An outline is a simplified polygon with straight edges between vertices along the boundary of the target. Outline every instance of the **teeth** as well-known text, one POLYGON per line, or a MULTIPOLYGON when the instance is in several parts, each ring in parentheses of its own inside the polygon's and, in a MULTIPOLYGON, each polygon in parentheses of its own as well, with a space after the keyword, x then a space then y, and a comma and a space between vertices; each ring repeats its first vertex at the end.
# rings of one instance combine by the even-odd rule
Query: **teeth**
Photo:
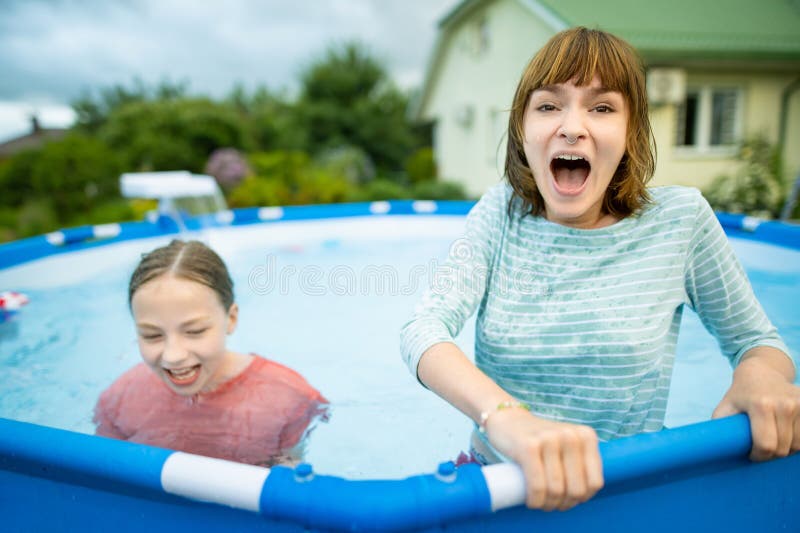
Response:
POLYGON ((174 369, 172 370, 168 370, 170 374, 171 374, 176 377, 184 377, 189 375, 194 372, 195 368, 193 367, 191 368, 179 370, 174 369))
POLYGON ((568 160, 570 161, 581 160, 585 159, 583 157, 575 155, 569 155, 563 154, 565 155, 560 155, 556 156, 556 159, 568 160))

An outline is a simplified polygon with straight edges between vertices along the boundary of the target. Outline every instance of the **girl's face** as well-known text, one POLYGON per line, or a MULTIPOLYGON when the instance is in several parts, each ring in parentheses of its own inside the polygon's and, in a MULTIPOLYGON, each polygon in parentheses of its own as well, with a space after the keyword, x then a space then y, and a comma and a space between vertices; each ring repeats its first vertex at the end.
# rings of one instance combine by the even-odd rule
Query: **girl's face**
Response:
POLYGON ((138 334, 138 343, 142 358, 151 368, 172 390, 181 395, 190 396, 202 391, 210 391, 225 380, 232 364, 232 358, 225 346, 226 335, 233 332, 236 326, 238 310, 234 303, 229 310, 225 310, 216 293, 206 285, 166 274, 145 283, 134 293, 131 304, 133 316, 138 334))
POLYGON ((542 87, 531 93, 524 116, 524 150, 538 189, 545 201, 545 215, 548 220, 567 226, 586 229, 602 227, 614 223, 615 219, 602 211, 603 198, 626 149, 626 135, 629 113, 626 102, 621 93, 605 89, 596 76, 589 85, 581 87, 571 82, 542 87))

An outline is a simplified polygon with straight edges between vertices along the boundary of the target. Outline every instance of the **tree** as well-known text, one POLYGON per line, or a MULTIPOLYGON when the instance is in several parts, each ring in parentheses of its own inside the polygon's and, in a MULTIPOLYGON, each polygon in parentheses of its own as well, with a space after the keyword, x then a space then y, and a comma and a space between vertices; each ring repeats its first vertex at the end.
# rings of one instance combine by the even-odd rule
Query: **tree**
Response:
POLYGON ((106 200, 117 197, 119 193, 118 182, 121 169, 117 155, 104 144, 96 139, 81 134, 73 133, 61 140, 46 144, 41 150, 31 170, 30 179, 33 197, 47 200, 54 208, 59 221, 64 224, 79 214, 87 212, 106 200))
POLYGON ((402 172, 404 161, 417 142, 411 127, 406 118, 407 97, 396 88, 381 65, 370 55, 364 46, 351 41, 341 46, 329 48, 324 56, 304 72, 301 81, 301 94, 297 104, 299 113, 306 125, 309 138, 309 151, 314 155, 329 149, 347 145, 361 147, 370 157, 381 175, 402 172))
POLYGON ((97 96, 87 91, 71 104, 77 116, 75 128, 87 133, 96 133, 114 111, 130 103, 160 100, 173 100, 186 97, 188 86, 188 82, 181 82, 175 83, 165 80, 154 88, 149 88, 140 78, 134 78, 131 88, 119 84, 100 90, 97 96))
POLYGON ((202 172, 209 156, 215 149, 226 147, 246 149, 248 145, 244 127, 237 113, 230 105, 217 103, 204 98, 130 102, 112 111, 99 133, 99 137, 112 148, 122 155, 128 170, 187 170, 195 172, 202 172))

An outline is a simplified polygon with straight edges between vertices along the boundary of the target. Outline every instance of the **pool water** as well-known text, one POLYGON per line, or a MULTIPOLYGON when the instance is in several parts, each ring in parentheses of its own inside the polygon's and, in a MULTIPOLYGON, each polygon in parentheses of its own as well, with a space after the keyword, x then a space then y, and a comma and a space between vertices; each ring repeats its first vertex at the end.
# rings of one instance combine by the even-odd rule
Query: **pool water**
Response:
MULTIPOLYGON (((397 478, 433 470, 440 461, 455 458, 467 445, 471 422, 417 383, 401 361, 398 348, 400 327, 410 316, 431 275, 463 227, 463 217, 423 217, 417 216, 296 222, 210 230, 192 237, 206 241, 222 255, 231 270, 240 309, 240 325, 228 344, 234 350, 258 353, 298 370, 331 401, 331 420, 314 428, 305 459, 319 472, 353 478, 397 478)), ((168 242, 166 237, 111 245, 53 257, 0 271, 0 290, 17 290, 28 294, 31 303, 11 321, 0 324, 0 416, 93 434, 92 410, 97 397, 119 374, 140 361, 126 299, 127 280, 141 253, 168 242)), ((666 424, 676 426, 707 419, 730 382, 730 367, 694 314, 687 311, 684 315, 666 424)), ((795 356, 800 352, 800 319, 795 306, 800 297, 800 252, 745 240, 732 240, 761 302, 795 356)), ((472 354, 474 317, 456 340, 466 353, 472 354)))

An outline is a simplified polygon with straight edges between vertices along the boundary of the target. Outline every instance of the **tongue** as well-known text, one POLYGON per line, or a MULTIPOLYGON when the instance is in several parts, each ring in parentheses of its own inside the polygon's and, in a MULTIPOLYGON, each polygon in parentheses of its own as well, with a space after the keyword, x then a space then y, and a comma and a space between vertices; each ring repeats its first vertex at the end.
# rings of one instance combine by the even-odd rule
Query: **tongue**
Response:
POLYGON ((576 191, 584 184, 589 172, 587 168, 581 167, 574 169, 570 169, 565 167, 561 167, 555 171, 554 176, 559 188, 566 191, 576 191))

